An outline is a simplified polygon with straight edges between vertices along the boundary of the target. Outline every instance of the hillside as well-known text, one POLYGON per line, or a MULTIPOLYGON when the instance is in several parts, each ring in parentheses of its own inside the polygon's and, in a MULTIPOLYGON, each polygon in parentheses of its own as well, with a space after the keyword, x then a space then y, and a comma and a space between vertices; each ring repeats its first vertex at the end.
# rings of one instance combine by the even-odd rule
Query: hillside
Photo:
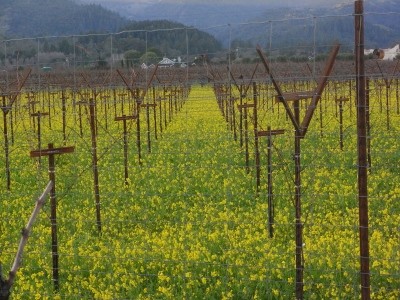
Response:
MULTIPOLYGON (((203 53, 207 52, 212 53, 216 52, 222 49, 221 43, 208 33, 199 30, 192 27, 189 27, 177 22, 162 20, 157 20, 153 21, 133 21, 121 29, 124 31, 139 31, 144 30, 149 31, 147 35, 147 48, 158 48, 161 54, 175 56, 186 54, 187 50, 192 54, 195 53, 203 53), (178 29, 172 31, 167 29, 178 29), (186 42, 186 33, 187 35, 187 45, 186 42)), ((141 37, 144 42, 144 36, 139 34, 138 37, 141 37)))
MULTIPOLYGON (((264 46, 268 46, 270 35, 270 24, 265 20, 285 20, 272 23, 272 35, 271 40, 273 48, 279 48, 305 46, 313 45, 315 36, 316 45, 330 44, 334 41, 339 41, 349 52, 353 48, 354 40, 354 29, 353 6, 345 6, 329 10, 323 9, 272 9, 263 13, 262 15, 249 21, 249 25, 244 26, 236 25, 232 25, 232 30, 231 39, 238 41, 245 41, 254 47, 258 42, 264 46), (260 26, 260 22, 267 23, 263 26, 260 26)), ((370 13, 372 11, 378 12, 375 8, 374 3, 367 6, 369 13, 366 12, 365 23, 365 43, 367 48, 386 48, 392 46, 400 41, 400 32, 397 30, 398 26, 398 15, 383 15, 370 13)), ((210 32, 226 46, 229 41, 229 28, 222 28, 211 29, 210 32)), ((392 11, 390 7, 387 11, 392 11)))
POLYGON ((66 65, 75 58, 80 60, 84 66, 95 66, 102 67, 107 66, 108 62, 117 60, 129 64, 139 64, 143 62, 158 62, 164 56, 178 58, 188 54, 207 53, 217 52, 222 49, 221 43, 208 33, 176 22, 162 20, 144 21, 130 21, 116 13, 94 4, 79 4, 71 0, 1 0, 0 5, 0 38, 9 39, 27 38, 23 42, 13 41, 8 42, 6 49, 0 48, 0 63, 6 64, 27 63, 34 63, 39 56, 41 64, 62 64, 66 65), (112 36, 104 33, 114 33, 112 36), (34 37, 41 37, 36 41, 34 37))
MULTIPOLYGON (((43 36, 67 36, 91 33, 114 33, 122 31, 149 31, 147 37, 143 34, 118 34, 113 37, 114 54, 124 54, 128 51, 136 50, 127 54, 137 60, 149 49, 158 57, 166 55, 174 57, 185 55, 188 49, 190 54, 207 53, 211 54, 220 51, 222 47, 254 52, 256 43, 268 48, 270 41, 274 49, 279 49, 281 55, 297 55, 292 51, 302 46, 310 48, 314 42, 314 36, 317 45, 327 45, 336 40, 343 45, 341 51, 352 52, 354 40, 353 4, 341 5, 332 3, 330 8, 319 6, 308 8, 302 6, 281 8, 276 1, 265 3, 260 1, 243 5, 244 1, 212 3, 208 0, 191 2, 187 1, 174 4, 163 0, 130 2, 107 2, 107 9, 97 4, 84 4, 78 0, 0 0, 0 38, 38 37, 43 36), (274 28, 270 37, 270 21, 286 20, 272 23, 274 28), (168 31, 173 28, 180 28, 180 30, 168 31), (314 16, 317 23, 314 28, 314 16)), ((382 0, 378 2, 365 2, 366 17, 366 48, 384 48, 391 47, 400 41, 400 34, 398 30, 399 0, 382 0)), ((92 51, 92 59, 110 56, 109 46, 110 40, 105 37, 89 38, 81 36, 77 42, 84 49, 88 49, 85 55, 92 51)), ((61 52, 66 55, 70 54, 73 41, 57 39, 46 41, 43 51, 61 52)), ((37 46, 26 44, 25 49, 17 49, 19 54, 34 57, 37 46)), ((8 52, 12 51, 13 46, 9 46, 8 52)))
MULTIPOLYGON (((310 1, 306 1, 307 7, 301 0, 297 6, 285 7, 286 1, 237 1, 210 3, 210 1, 188 1, 176 3, 162 0, 157 2, 146 1, 146 5, 142 4, 121 2, 116 4, 112 2, 104 3, 108 7, 119 12, 128 18, 139 20, 167 19, 205 30, 213 35, 227 48, 229 44, 229 38, 239 41, 243 44, 254 46, 258 43, 267 44, 267 36, 269 29, 268 21, 281 20, 293 20, 284 22, 273 22, 273 46, 279 48, 308 43, 313 43, 314 30, 312 21, 313 17, 317 17, 317 24, 316 37, 317 43, 321 44, 338 40, 343 44, 352 45, 354 38, 354 21, 352 15, 354 11, 353 1, 319 1, 320 5, 310 1), (245 23, 259 23, 255 25, 238 26, 245 23), (308 17, 308 21, 292 19, 303 19, 308 17), (343 16, 333 18, 330 16, 343 16), (263 22, 268 24, 259 25, 263 22), (337 4, 341 2, 346 4, 337 4)), ((366 46, 371 48, 380 47, 389 47, 399 42, 400 36, 398 25, 400 10, 400 0, 381 0, 379 1, 365 1, 366 46)))
POLYGON ((114 32, 127 23, 127 19, 123 18, 117 13, 106 9, 99 5, 92 4, 84 5, 78 4, 74 1, 70 0, 1 0, 0 5, 0 33, 8 37, 32 37, 43 36, 80 34, 90 32, 114 32))

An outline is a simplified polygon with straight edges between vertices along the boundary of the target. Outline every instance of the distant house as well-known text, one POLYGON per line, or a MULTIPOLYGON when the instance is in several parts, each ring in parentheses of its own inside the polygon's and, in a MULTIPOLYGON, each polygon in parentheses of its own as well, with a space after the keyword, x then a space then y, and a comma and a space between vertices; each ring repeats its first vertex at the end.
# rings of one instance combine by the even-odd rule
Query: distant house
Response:
POLYGON ((141 69, 145 69, 143 70, 150 69, 154 69, 155 67, 155 65, 153 64, 147 65, 144 63, 141 64, 141 69))
POLYGON ((158 64, 159 67, 171 67, 175 65, 175 62, 172 60, 168 58, 164 57, 158 64))
POLYGON ((394 60, 399 54, 400 56, 400 45, 398 44, 393 47, 394 48, 382 49, 372 49, 364 50, 364 54, 367 55, 373 54, 374 57, 379 59, 386 60, 394 60))

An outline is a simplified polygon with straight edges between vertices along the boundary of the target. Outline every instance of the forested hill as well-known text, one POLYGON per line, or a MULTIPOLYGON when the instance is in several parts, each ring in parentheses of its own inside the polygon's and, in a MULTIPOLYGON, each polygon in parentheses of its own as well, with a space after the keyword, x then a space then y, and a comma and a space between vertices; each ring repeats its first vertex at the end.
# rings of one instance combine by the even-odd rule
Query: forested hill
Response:
POLYGON ((92 4, 86 5, 77 4, 75 1, 69 0, 0 0, 0 35, 8 37, 32 37, 43 36, 80 34, 90 32, 115 32, 127 23, 127 19, 120 16, 119 14, 106 9, 99 5, 92 4))
MULTIPOLYGON (((0 39, 28 38, 41 37, 83 35, 93 33, 115 33, 128 31, 132 33, 116 34, 113 39, 114 52, 123 53, 130 51, 135 51, 134 56, 142 55, 147 48, 158 55, 178 56, 188 53, 211 53, 221 50, 222 46, 212 35, 203 31, 175 22, 163 20, 143 21, 132 21, 98 5, 91 4, 87 5, 79 4, 72 0, 0 0, 0 39)), ((47 39, 45 43, 44 52, 63 52, 66 56, 70 53, 72 45, 71 39, 47 39)), ((78 42, 87 49, 105 49, 110 46, 106 35, 103 36, 80 36, 78 42)), ((28 58, 36 51, 28 42, 25 46, 19 45, 20 49, 11 49, 7 51, 17 50, 22 55, 29 53, 28 58)))
POLYGON ((180 23, 164 20, 158 20, 154 21, 132 21, 123 28, 124 31, 147 31, 146 38, 143 33, 136 35, 143 41, 147 38, 147 48, 156 48, 163 52, 162 54, 179 55, 186 54, 186 50, 190 53, 213 53, 222 49, 222 44, 218 41, 210 34, 191 27, 186 26, 180 23))

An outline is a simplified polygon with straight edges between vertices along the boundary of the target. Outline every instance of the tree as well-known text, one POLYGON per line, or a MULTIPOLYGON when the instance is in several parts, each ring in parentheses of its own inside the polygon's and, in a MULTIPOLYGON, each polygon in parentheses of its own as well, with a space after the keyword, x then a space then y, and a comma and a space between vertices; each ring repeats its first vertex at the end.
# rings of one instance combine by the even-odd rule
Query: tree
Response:
POLYGON ((135 63, 138 63, 141 56, 141 54, 139 51, 135 50, 129 50, 124 53, 124 59, 126 63, 126 67, 133 67, 135 63))
POLYGON ((64 39, 59 43, 58 48, 58 50, 66 55, 68 55, 72 53, 73 51, 73 46, 67 41, 69 40, 64 39))
POLYGON ((160 58, 156 53, 148 51, 149 52, 144 53, 140 58, 140 62, 148 64, 156 64, 159 60, 160 58))

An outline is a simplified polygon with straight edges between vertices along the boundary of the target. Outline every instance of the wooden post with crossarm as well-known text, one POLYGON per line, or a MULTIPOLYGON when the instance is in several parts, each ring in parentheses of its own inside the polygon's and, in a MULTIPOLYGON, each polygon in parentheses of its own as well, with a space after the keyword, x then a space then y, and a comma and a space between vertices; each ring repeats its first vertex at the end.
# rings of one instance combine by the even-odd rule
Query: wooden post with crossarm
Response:
POLYGON ((59 275, 58 252, 57 227, 57 211, 56 192, 55 185, 56 187, 55 172, 55 155, 59 155, 74 152, 74 146, 70 147, 54 148, 52 143, 48 144, 48 149, 42 149, 34 150, 30 152, 30 157, 34 157, 49 156, 49 179, 53 184, 50 193, 51 217, 50 216, 51 226, 51 232, 52 242, 51 246, 52 250, 52 262, 53 264, 52 273, 54 285, 55 290, 59 291, 59 275))
POLYGON ((294 142, 295 184, 295 217, 296 245, 295 249, 296 271, 296 284, 295 289, 296 299, 300 300, 304 299, 304 266, 303 243, 303 225, 301 207, 301 145, 301 141, 305 136, 309 128, 310 123, 314 113, 333 68, 335 60, 340 48, 340 44, 335 44, 332 49, 325 64, 325 67, 317 82, 316 87, 311 91, 294 92, 284 93, 274 76, 271 70, 267 59, 260 46, 257 46, 257 51, 277 94, 276 98, 277 102, 282 103, 286 111, 288 117, 291 121, 295 130, 294 142), (308 100, 309 102, 302 121, 300 119, 300 100, 308 100), (293 102, 293 111, 290 107, 289 102, 293 102))

